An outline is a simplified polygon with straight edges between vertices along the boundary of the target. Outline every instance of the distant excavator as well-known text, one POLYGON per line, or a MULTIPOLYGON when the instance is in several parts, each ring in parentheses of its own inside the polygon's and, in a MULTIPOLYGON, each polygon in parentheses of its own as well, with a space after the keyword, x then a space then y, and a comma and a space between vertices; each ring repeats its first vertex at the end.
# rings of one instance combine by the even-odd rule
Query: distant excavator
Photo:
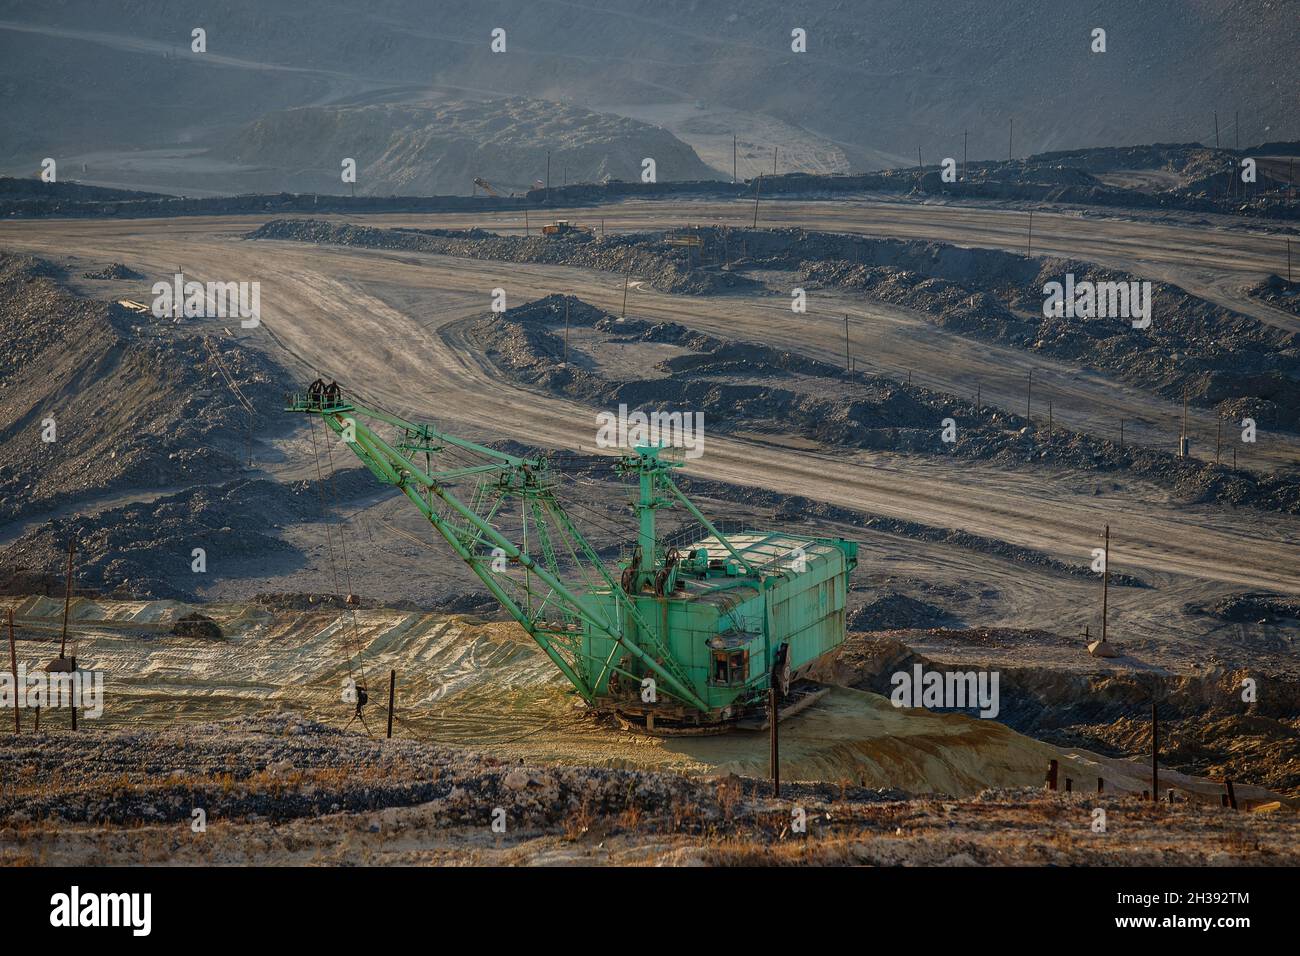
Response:
POLYGON ((556 220, 555 222, 543 226, 542 233, 546 236, 562 236, 579 234, 586 235, 593 235, 593 230, 589 227, 581 226, 566 220, 556 220))
POLYGON ((489 196, 500 198, 501 194, 486 180, 480 177, 474 177, 473 184, 476 190, 475 195, 477 194, 477 189, 482 189, 489 196))

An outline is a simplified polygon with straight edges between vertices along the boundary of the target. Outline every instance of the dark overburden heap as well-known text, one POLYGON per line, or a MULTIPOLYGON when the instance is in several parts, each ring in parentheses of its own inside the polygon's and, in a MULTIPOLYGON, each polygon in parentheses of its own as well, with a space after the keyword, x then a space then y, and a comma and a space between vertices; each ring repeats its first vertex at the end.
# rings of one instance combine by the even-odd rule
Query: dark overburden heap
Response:
POLYGON ((139 316, 117 305, 74 295, 58 284, 54 270, 32 258, 0 253, 0 326, 6 346, 0 353, 0 523, 74 503, 84 506, 97 495, 131 489, 164 489, 232 477, 240 471, 248 440, 249 414, 226 384, 221 365, 255 407, 276 407, 284 391, 280 371, 259 354, 224 339, 186 334, 185 326, 139 316))

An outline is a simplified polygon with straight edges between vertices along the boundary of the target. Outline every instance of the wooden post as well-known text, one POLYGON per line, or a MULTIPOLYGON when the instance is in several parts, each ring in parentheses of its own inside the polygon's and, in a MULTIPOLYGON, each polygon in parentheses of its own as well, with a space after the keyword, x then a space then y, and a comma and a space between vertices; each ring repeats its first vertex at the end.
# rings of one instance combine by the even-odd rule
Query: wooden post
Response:
POLYGON ((1168 788, 1167 793, 1167 799, 1169 804, 1173 804, 1176 802, 1175 797, 1175 788, 1168 788))
POLYGON ((755 179, 755 201, 753 219, 753 228, 757 229, 759 197, 761 193, 761 174, 755 179))
POLYGON ((1158 763, 1159 743, 1157 706, 1153 701, 1151 708, 1151 734, 1152 756, 1151 760, 1152 788, 1153 801, 1158 801, 1159 781, 1158 763))
POLYGON ((622 308, 621 317, 625 317, 626 313, 626 309, 628 292, 628 283, 630 276, 630 266, 629 268, 629 272, 625 273, 625 282, 623 298, 623 306, 622 308))
POLYGON ((396 669, 390 669, 390 680, 388 700, 387 729, 387 739, 392 738, 394 712, 396 669))
POLYGON ((849 332, 849 316, 846 312, 844 316, 845 334, 846 360, 846 367, 851 366, 849 332))
POLYGON ((1233 810, 1237 810, 1238 806, 1235 794, 1235 789, 1231 778, 1225 779, 1225 786, 1227 793, 1228 806, 1233 810))
POLYGON ((981 410, 981 385, 977 380, 976 405, 976 411, 978 414, 981 410))
POLYGON ((1107 639, 1108 599, 1109 557, 1109 527, 1107 523, 1104 532, 1103 567, 1103 598, 1102 621, 1102 631, 1101 642, 1105 646, 1107 639))
POLYGON ((1014 122, 1014 118, 1010 118, 1009 139, 1009 151, 1008 162, 1010 163, 1012 159, 1013 148, 1014 122))
POLYGON ((1027 376, 1027 395, 1026 416, 1027 422, 1031 422, 1031 407, 1032 385, 1032 369, 1030 369, 1027 376))
POLYGON ((737 181, 737 141, 736 134, 733 133, 733 169, 732 182, 734 185, 737 181))
MULTIPOLYGON (((76 700, 75 699, 70 702, 71 730, 75 732, 78 728, 78 724, 76 700)), ((72 667, 71 673, 75 675, 77 670, 76 656, 75 655, 70 659, 72 667)))
POLYGON ((17 694, 25 692, 20 690, 16 657, 16 650, 12 608, 9 608, 7 613, 9 646, 11 661, 11 671, 13 676, 15 697, 14 704, 14 729, 16 734, 21 732, 19 700, 17 694))
POLYGON ((779 719, 777 699, 777 689, 774 685, 769 690, 770 757, 770 765, 774 796, 779 798, 780 790, 778 729, 779 719))
POLYGON ((565 327, 564 350, 564 361, 567 365, 569 356, 569 341, 570 319, 570 306, 569 297, 565 298, 565 327))
POLYGON ((1032 257, 1032 219, 1033 213, 1031 209, 1029 213, 1028 241, 1027 248, 1027 257, 1032 257))
POLYGON ((967 146, 968 142, 968 131, 964 130, 963 137, 963 182, 967 180, 968 176, 967 146))
POLYGON ((1221 794, 1221 808, 1228 808, 1229 804, 1229 799, 1226 792, 1221 794))
POLYGON ((526 238, 530 236, 530 231, 528 215, 528 210, 526 206, 524 210, 525 216, 525 228, 526 238))
POLYGON ((1104 779, 1100 775, 1097 779, 1097 793, 1100 794, 1104 792, 1104 779))
POLYGON ((1051 759, 1049 765, 1046 781, 1049 790, 1053 791, 1057 790, 1059 764, 1056 759, 1051 759))
POLYGON ((72 585, 73 559, 75 547, 75 538, 70 538, 68 548, 68 556, 65 585, 65 603, 63 615, 60 651, 60 660, 65 657, 69 610, 72 585))

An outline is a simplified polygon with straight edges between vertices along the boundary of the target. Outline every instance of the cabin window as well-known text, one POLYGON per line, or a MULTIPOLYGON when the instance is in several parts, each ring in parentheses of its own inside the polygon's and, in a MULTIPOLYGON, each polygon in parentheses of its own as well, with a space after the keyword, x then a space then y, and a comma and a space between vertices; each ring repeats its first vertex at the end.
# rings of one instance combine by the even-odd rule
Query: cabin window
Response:
POLYGON ((748 678, 748 650, 718 650, 713 652, 713 683, 723 685, 733 685, 744 684, 748 678))

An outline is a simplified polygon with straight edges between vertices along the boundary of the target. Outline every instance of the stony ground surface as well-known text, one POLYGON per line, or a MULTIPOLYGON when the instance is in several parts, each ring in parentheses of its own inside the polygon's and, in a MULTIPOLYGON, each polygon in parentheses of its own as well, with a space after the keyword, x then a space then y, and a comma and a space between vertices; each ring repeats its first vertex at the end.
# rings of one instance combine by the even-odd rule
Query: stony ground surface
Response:
POLYGON ((374 740, 281 714, 166 731, 112 732, 94 735, 1 736, 0 858, 6 865, 207 864, 555 864, 1190 865, 1293 865, 1300 861, 1300 821, 1290 812, 1234 812, 1202 804, 1154 805, 1127 799, 1026 790, 987 791, 969 799, 908 799, 899 793, 826 785, 784 784, 778 800, 764 781, 731 776, 703 780, 662 773, 506 764, 491 757, 403 740, 374 740), (1105 831, 1097 831, 1097 808, 1104 809, 1105 831), (202 809, 206 829, 197 829, 195 809, 202 809))
POLYGON ((221 335, 199 335, 166 319, 134 313, 115 303, 70 293, 58 268, 32 257, 0 253, 0 321, 6 344, 0 359, 0 524, 128 488, 166 489, 232 477, 239 471, 251 422, 244 400, 257 409, 270 409, 285 390, 278 369, 262 356, 221 335))

